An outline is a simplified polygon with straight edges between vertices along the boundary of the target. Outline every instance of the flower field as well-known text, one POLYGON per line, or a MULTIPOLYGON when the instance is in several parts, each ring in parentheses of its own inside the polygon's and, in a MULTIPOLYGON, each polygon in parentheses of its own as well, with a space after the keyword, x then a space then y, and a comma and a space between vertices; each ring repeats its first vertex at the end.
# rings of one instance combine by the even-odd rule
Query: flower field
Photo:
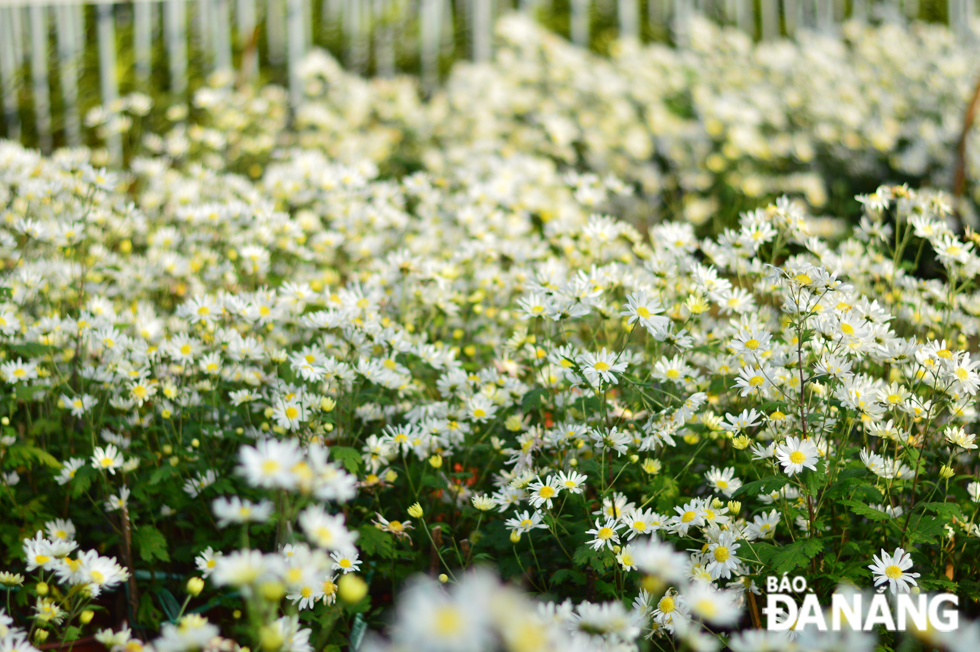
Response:
POLYGON ((135 94, 86 116, 93 147, 42 154, 0 141, 0 652, 64 649, 91 636, 111 652, 302 652, 344 650, 980 650, 980 489, 976 402, 980 379, 980 235, 976 234, 980 145, 963 117, 976 85, 978 50, 937 27, 847 26, 844 40, 817 37, 757 46, 735 31, 696 21, 686 47, 620 45, 605 59, 575 48, 520 18, 503 20, 494 64, 459 64, 443 89, 424 99, 411 78, 365 80, 346 73, 327 54, 315 53, 303 67, 306 100, 292 116, 281 87, 254 89, 217 77, 186 107, 135 94), (958 625, 933 612, 899 626, 872 606, 944 592, 958 598, 958 625), (821 601, 818 611, 771 632, 770 594, 794 592, 793 578, 821 601), (862 594, 858 630, 815 626, 840 619, 830 596, 862 594), (123 136, 125 166, 113 170, 101 142, 113 130, 123 136))

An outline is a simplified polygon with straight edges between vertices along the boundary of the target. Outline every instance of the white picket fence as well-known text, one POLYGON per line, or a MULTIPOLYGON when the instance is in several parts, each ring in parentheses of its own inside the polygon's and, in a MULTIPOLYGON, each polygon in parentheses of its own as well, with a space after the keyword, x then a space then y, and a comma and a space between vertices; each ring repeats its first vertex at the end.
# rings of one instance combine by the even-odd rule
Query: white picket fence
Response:
MULTIPOLYGON (((171 100, 187 98, 190 67, 205 73, 245 66, 244 74, 257 78, 264 71, 288 84, 292 104, 300 100, 298 64, 312 45, 342 44, 342 62, 354 71, 388 76, 398 72, 398 61, 410 60, 427 91, 438 85, 440 63, 459 55, 483 62, 492 56, 492 26, 496 15, 514 9, 545 17, 554 9, 551 0, 91 0, 0 0, 0 77, 5 133, 9 139, 21 139, 22 117, 32 110, 36 145, 50 152, 54 136, 49 61, 56 61, 61 99, 58 120, 65 143, 74 146, 83 142, 79 103, 82 64, 97 55, 100 99, 108 107, 119 97, 120 84, 149 92, 152 83, 154 43, 162 44, 171 100), (124 55, 133 65, 120 73, 118 33, 132 34, 124 55), (30 109, 21 106, 20 90, 29 84, 30 109), (242 57, 243 52, 253 50, 261 40, 263 56, 242 57)), ((875 12, 886 20, 919 15, 919 0, 568 0, 571 41, 588 46, 596 17, 614 19, 620 37, 633 38, 670 29, 682 39, 687 23, 696 11, 735 25, 761 39, 772 39, 804 28, 833 32, 846 18, 863 19, 875 12)), ((950 26, 966 36, 980 0, 946 0, 950 26)), ((119 161, 121 146, 117 137, 109 143, 110 155, 119 161)))

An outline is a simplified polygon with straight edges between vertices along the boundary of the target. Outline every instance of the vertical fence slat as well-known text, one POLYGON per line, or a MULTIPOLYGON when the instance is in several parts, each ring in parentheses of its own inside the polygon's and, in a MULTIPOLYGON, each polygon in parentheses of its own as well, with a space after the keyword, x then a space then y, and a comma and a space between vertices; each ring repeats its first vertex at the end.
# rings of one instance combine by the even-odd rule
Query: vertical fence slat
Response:
POLYGON ((299 76, 299 66, 304 55, 305 41, 303 21, 303 11, 302 0, 287 0, 287 22, 288 44, 287 52, 288 62, 289 93, 291 105, 295 108, 299 105, 302 98, 302 88, 299 76))
POLYGON ((778 38, 779 34, 779 9, 778 0, 761 0, 760 4, 762 35, 763 40, 769 41, 778 38))
POLYGON ((40 147, 46 153, 50 152, 52 145, 50 91, 48 69, 48 39, 47 12, 45 7, 33 4, 29 7, 31 42, 31 63, 32 89, 36 119, 36 126, 40 147))
POLYGON ((156 10, 156 5, 147 0, 137 0, 134 4, 134 46, 135 66, 137 81, 142 89, 148 91, 151 73, 152 33, 152 27, 153 15, 156 10))
POLYGON ((639 38, 639 11, 638 0, 618 0, 617 12, 619 31, 619 37, 625 39, 632 39, 634 40, 639 38))
POLYGON ((799 26, 798 22, 799 18, 799 6, 800 0, 783 0, 783 16, 785 28, 785 33, 789 36, 794 36, 799 26))
POLYGON ((427 93, 432 91, 436 84, 438 76, 439 43, 441 35, 442 5, 441 0, 421 0, 420 23, 420 46, 421 80, 423 88, 427 93))
POLYGON ((268 49, 268 57, 271 64, 276 65, 281 65, 286 55, 284 16, 283 4, 281 0, 267 0, 266 9, 266 34, 268 49))
MULTIPOLYGON (((473 61, 489 61, 492 55, 493 23, 493 0, 474 0, 470 17, 473 33, 473 61)), ((588 0, 572 0, 574 8, 574 2, 588 2, 588 0)))
POLYGON ((382 77, 390 77, 394 75, 395 67, 394 18, 391 0, 374 0, 374 13, 378 18, 378 27, 373 31, 376 68, 376 74, 382 77))
MULTIPOLYGON (((256 9, 256 0, 236 0, 236 10, 235 15, 238 34, 238 45, 243 52, 250 46, 255 35, 255 28, 257 24, 256 9)), ((256 51, 247 56, 243 54, 241 63, 242 73, 245 77, 252 78, 257 74, 257 67, 258 59, 256 51)))
POLYGON ((590 39, 590 0, 571 0, 571 38, 572 42, 581 47, 587 47, 590 39))
POLYGON ((232 56, 230 32, 231 24, 229 0, 214 0, 213 15, 214 20, 212 29, 215 53, 214 67, 216 71, 230 71, 232 67, 232 56))
POLYGON ((77 58, 78 46, 75 40, 76 34, 71 6, 57 6, 56 11, 56 25, 60 80, 64 105, 63 109, 66 140, 69 146, 75 147, 81 144, 80 132, 77 58))
POLYGON ((15 47, 15 40, 13 34, 14 23, 12 15, 17 9, 10 7, 0 7, 0 85, 2 83, 3 111, 7 137, 13 140, 19 140, 21 135, 16 90, 16 75, 18 59, 18 53, 15 47))
POLYGON ((169 66, 170 86, 172 93, 180 99, 185 95, 187 88, 187 67, 186 6, 183 0, 167 0, 164 9, 164 24, 166 35, 166 47, 169 66))
MULTIPOLYGON (((104 108, 110 112, 114 112, 116 101, 118 97, 118 87, 116 53, 114 5, 101 4, 97 6, 98 19, 97 24, 101 95, 104 108)), ((111 123, 108 139, 108 145, 110 160, 117 164, 122 162, 122 151, 120 134, 116 132, 111 123)))

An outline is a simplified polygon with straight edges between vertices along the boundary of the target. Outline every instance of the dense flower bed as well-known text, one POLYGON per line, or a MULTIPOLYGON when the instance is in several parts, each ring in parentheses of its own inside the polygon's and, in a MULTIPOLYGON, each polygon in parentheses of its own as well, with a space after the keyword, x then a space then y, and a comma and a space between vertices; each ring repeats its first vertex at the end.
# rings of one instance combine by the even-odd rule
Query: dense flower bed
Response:
MULTIPOLYGON (((781 139, 737 110, 702 122, 619 118, 618 107, 674 102, 652 91, 652 67, 620 62, 688 57, 712 81, 689 92, 704 116, 712 85, 817 88, 816 77, 731 80, 705 64, 743 43, 729 32, 705 51, 636 50, 562 77, 583 55, 519 23, 507 23, 514 53, 530 47, 542 58, 502 55, 498 67, 463 70, 446 92, 423 106, 405 83, 352 80, 326 58, 311 59, 307 75, 311 99, 288 131, 281 91, 208 90, 197 96, 195 121, 161 136, 133 133, 127 171, 101 170, 98 152, 62 150, 50 158, 0 142, 0 377, 2 490, 0 651, 23 651, 93 633, 114 652, 240 651, 305 652, 346 647, 379 650, 873 649, 917 638, 933 649, 976 650, 980 641, 974 601, 980 596, 977 420, 980 236, 952 230, 954 203, 943 193, 891 184, 858 196, 860 222, 812 217, 818 201, 787 198, 716 222, 717 235, 698 234, 699 219, 631 224, 673 176, 685 206, 725 196, 686 178, 716 154, 743 174, 781 178, 775 157, 752 149, 781 139), (802 576, 826 608, 834 591, 955 593, 963 613, 957 630, 838 632, 765 632, 768 577, 802 576), (561 114, 582 131, 563 141, 561 114), (527 79, 565 81, 568 88, 536 85, 527 79), (472 88, 499 88, 477 103, 472 88)), ((826 162, 895 170, 916 149, 942 179, 939 139, 836 152, 829 134, 789 121, 783 134, 826 162)), ((926 50, 942 36, 869 33, 882 52, 899 37, 926 50)), ((880 106, 856 118, 857 138, 875 139, 880 106)), ((965 94, 964 75, 933 80, 965 94)), ((910 122, 901 111, 891 120, 902 134, 910 122)), ((827 95, 812 90, 805 115, 827 95)), ((908 97, 924 117, 928 99, 908 97)), ((932 110, 954 113, 948 98, 932 110)))

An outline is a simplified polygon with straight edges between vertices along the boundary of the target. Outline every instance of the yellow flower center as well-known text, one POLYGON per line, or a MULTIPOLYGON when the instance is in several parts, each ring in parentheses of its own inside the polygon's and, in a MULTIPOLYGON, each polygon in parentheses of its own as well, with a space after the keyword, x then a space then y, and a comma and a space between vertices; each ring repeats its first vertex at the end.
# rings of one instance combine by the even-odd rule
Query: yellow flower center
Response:
POLYGON ((713 552, 714 558, 717 562, 722 563, 726 562, 730 557, 730 552, 728 548, 724 546, 718 545, 713 552))
POLYGON ((682 515, 681 520, 684 523, 689 523, 694 520, 696 516, 696 512, 692 511, 687 511, 682 515))
POLYGON ((439 608, 436 612, 433 621, 434 628, 437 635, 447 637, 459 634, 463 627, 464 622, 462 616, 457 609, 452 606, 445 606, 439 608))
POLYGON ((554 488, 545 484, 538 492, 538 495, 542 498, 547 499, 552 498, 556 492, 554 488))
POLYGON ((643 306, 639 306, 636 310, 637 315, 643 319, 647 319, 651 316, 651 312, 647 308, 643 306))
POLYGON ((280 468, 280 464, 275 460, 269 460, 263 461, 261 468, 264 474, 271 474, 277 472, 280 468))
POLYGON ((755 339, 751 339, 745 342, 745 348, 752 350, 756 350, 760 343, 755 339))
POLYGON ((903 576, 903 572, 898 566, 893 564, 886 567, 885 571, 885 575, 890 579, 897 579, 903 576))
POLYGON ((673 612, 675 609, 675 603, 671 596, 665 596, 659 601, 658 606, 659 610, 663 613, 667 614, 673 612))
POLYGON ((299 410, 294 406, 290 406, 285 409, 284 413, 287 418, 291 420, 297 418, 299 414, 299 410))
POLYGON ((607 527, 603 527, 598 530, 597 536, 599 539, 604 541, 612 538, 614 532, 611 528, 607 527))
POLYGON ((594 366, 594 369, 600 372, 608 371, 610 367, 608 364, 602 361, 597 361, 594 366))
POLYGON ((789 457, 790 461, 794 464, 802 464, 806 458, 804 454, 800 451, 793 451, 789 457))

